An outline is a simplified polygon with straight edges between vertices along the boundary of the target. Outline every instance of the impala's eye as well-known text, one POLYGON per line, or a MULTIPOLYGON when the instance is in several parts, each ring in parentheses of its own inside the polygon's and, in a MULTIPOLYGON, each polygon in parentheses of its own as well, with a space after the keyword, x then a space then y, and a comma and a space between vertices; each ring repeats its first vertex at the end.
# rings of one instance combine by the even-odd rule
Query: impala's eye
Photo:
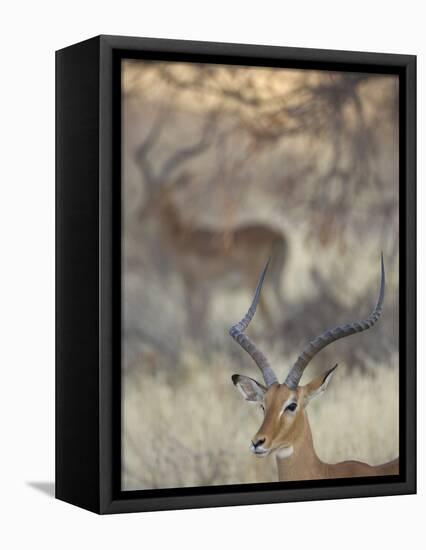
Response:
POLYGON ((295 411, 297 407, 297 403, 293 402, 291 403, 286 407, 285 411, 289 411, 293 412, 295 411))

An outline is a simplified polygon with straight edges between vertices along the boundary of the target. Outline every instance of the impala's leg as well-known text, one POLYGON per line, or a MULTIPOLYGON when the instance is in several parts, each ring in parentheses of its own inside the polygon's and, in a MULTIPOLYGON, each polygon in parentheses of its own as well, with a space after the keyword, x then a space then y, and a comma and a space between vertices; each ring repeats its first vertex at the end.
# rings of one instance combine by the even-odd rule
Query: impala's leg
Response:
POLYGON ((282 293, 281 283, 286 264, 288 251, 287 245, 287 241, 283 236, 276 239, 273 245, 271 255, 271 266, 270 283, 274 297, 275 305, 280 311, 280 317, 283 313, 283 310, 285 305, 282 293))
POLYGON ((266 293, 260 298, 259 303, 259 308, 266 324, 269 330, 272 330, 274 327, 273 316, 271 310, 271 308, 266 297, 266 293))
POLYGON ((184 277, 185 297, 186 305, 187 327, 188 332, 191 338, 201 341, 205 334, 205 329, 208 312, 208 294, 202 282, 191 274, 185 274, 184 277))
MULTIPOLYGON (((275 241, 270 249, 266 251, 265 256, 271 256, 271 261, 268 273, 268 285, 270 290, 261 294, 259 302, 259 309, 268 328, 273 331, 276 326, 274 320, 278 314, 279 318, 283 315, 284 305, 284 300, 282 295, 281 286, 282 277, 287 257, 287 243, 284 237, 279 236, 275 241)), ((253 288, 257 280, 258 267, 246 270, 250 275, 249 288, 253 288)))
MULTIPOLYGON (((271 310, 268 304, 268 300, 266 298, 266 293, 262 293, 259 298, 258 307, 261 314, 264 322, 269 331, 274 329, 273 318, 271 314, 271 310)), ((246 287, 249 292, 254 288, 255 288, 257 283, 259 270, 257 266, 253 269, 253 266, 248 266, 246 271, 247 275, 247 283, 246 287)))

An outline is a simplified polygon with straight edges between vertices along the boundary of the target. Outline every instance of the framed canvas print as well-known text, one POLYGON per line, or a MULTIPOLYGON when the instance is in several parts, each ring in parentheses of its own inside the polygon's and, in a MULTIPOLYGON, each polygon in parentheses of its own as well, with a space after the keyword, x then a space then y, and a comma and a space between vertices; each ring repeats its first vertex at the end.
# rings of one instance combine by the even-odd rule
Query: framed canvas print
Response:
POLYGON ((103 36, 57 51, 56 103, 57 123, 57 180, 56 497, 99 513, 109 513, 415 493, 415 292, 415 112, 415 56, 103 36))

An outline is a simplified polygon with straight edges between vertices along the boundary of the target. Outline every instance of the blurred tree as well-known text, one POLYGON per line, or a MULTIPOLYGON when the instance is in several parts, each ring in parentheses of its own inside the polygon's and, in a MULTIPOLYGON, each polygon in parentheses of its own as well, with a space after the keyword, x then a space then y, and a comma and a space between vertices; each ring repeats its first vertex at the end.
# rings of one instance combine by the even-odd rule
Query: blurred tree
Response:
MULTIPOLYGON (((337 236, 343 242, 353 222, 358 230, 365 230, 367 219, 381 226, 385 237, 385 228, 398 209, 395 190, 395 163, 397 159, 387 159, 393 166, 385 167, 386 157, 394 150, 397 137, 397 118, 398 92, 396 80, 382 75, 323 71, 301 71, 200 64, 153 63, 132 65, 125 87, 127 94, 139 97, 166 94, 176 109, 184 105, 207 117, 222 115, 221 125, 217 127, 217 139, 209 143, 223 163, 228 145, 235 148, 235 155, 228 155, 228 166, 221 166, 228 176, 238 171, 251 170, 259 157, 264 156, 274 165, 267 181, 261 180, 264 193, 270 193, 288 216, 306 215, 307 210, 312 217, 310 236, 325 245, 337 236), (290 162, 279 162, 279 157, 287 160, 289 147, 293 152, 290 162), (354 198, 362 208, 354 209, 354 198)), ((236 179, 232 181, 233 186, 245 188, 246 182, 236 179)), ((216 185, 225 180, 213 172, 216 185)))

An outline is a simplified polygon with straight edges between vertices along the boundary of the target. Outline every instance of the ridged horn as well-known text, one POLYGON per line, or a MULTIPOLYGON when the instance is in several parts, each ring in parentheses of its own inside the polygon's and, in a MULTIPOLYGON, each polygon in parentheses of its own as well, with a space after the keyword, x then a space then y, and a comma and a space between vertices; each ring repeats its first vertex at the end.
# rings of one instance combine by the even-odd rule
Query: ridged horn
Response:
POLYGON ((271 367, 267 358, 244 333, 252 319, 256 311, 262 287, 268 267, 271 259, 269 258, 262 272, 256 288, 253 300, 249 309, 245 316, 236 324, 230 328, 229 333, 232 337, 253 359, 261 371, 267 387, 279 382, 271 367))
POLYGON ((381 256, 381 280, 379 296, 376 306, 368 318, 363 321, 355 322, 350 324, 342 325, 332 329, 328 330, 310 342, 304 349, 297 359, 290 371, 284 383, 291 389, 296 389, 306 367, 316 354, 325 347, 331 343, 337 340, 353 334, 367 330, 376 324, 381 314, 383 306, 385 289, 385 274, 383 254, 381 256))

